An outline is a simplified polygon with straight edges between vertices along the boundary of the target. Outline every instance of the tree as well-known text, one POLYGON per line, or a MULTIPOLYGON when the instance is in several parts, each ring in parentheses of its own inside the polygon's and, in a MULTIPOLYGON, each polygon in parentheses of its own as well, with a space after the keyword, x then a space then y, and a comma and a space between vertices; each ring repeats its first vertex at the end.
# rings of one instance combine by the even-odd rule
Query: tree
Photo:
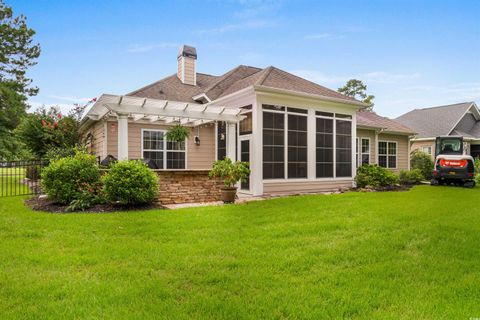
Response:
POLYGON ((0 0, 0 160, 5 159, 9 160, 18 156, 22 145, 13 134, 14 129, 25 115, 28 107, 26 103, 27 96, 37 94, 38 88, 30 86, 32 81, 26 76, 26 72, 31 66, 35 65, 40 53, 40 45, 33 43, 34 30, 28 28, 25 16, 21 15, 14 17, 13 10, 0 0))
POLYGON ((375 96, 366 94, 367 86, 360 80, 354 79, 350 79, 344 86, 338 89, 338 92, 350 97, 358 99, 370 106, 367 109, 371 110, 374 105, 373 100, 375 96))
POLYGON ((58 108, 52 107, 48 109, 42 107, 35 112, 26 116, 17 128, 15 132, 31 153, 35 156, 41 158, 45 157, 48 151, 52 149, 66 149, 71 150, 80 144, 80 136, 78 130, 80 124, 78 115, 73 112, 66 116, 62 115, 58 108))

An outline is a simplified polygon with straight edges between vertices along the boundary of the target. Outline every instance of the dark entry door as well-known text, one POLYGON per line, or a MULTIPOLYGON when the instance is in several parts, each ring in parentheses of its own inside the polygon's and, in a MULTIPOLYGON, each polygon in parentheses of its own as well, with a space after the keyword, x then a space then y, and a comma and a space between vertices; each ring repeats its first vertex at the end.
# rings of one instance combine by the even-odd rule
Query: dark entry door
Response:
MULTIPOLYGON (((243 162, 250 162, 250 140, 248 139, 246 140, 241 140, 240 145, 240 160, 243 162)), ((250 188, 250 179, 248 178, 245 182, 241 182, 241 189, 244 190, 249 190, 250 188)))

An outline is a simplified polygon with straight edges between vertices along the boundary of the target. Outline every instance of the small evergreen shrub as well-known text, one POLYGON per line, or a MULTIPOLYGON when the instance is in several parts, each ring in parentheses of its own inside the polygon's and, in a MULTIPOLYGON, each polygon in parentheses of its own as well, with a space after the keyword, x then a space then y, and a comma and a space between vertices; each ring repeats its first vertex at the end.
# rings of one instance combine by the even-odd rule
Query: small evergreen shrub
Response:
POLYGON ((397 175, 385 168, 375 165, 363 165, 357 169, 357 174, 355 178, 356 183, 359 188, 371 187, 372 188, 379 188, 393 186, 399 182, 397 175))
POLYGON ((100 194, 101 184, 100 172, 96 160, 95 156, 84 153, 78 152, 74 156, 66 157, 52 162, 47 167, 42 170, 41 178, 42 189, 45 191, 49 198, 60 204, 69 204, 73 201, 83 197, 82 193, 88 192, 93 199, 100 194))
POLYGON ((156 174, 151 170, 140 160, 127 160, 120 161, 112 165, 107 173, 103 178, 105 196, 110 202, 124 206, 131 206, 152 203, 156 198, 158 194, 158 179, 156 174))
POLYGON ((434 163, 430 155, 421 151, 417 150, 411 151, 410 164, 411 169, 419 169, 421 172, 424 178, 424 180, 429 180, 431 179, 433 175, 434 163))
POLYGON ((419 184, 423 179, 424 181, 424 177, 420 169, 413 169, 409 171, 408 170, 404 170, 400 171, 399 178, 400 184, 409 185, 419 184))

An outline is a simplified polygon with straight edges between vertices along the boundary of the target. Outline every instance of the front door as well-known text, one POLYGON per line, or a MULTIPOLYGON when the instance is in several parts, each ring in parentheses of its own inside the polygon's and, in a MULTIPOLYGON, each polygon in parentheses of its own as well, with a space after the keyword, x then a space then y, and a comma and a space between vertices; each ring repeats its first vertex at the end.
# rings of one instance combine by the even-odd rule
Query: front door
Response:
MULTIPOLYGON (((240 161, 245 162, 250 162, 250 149, 251 147, 250 138, 240 138, 240 151, 239 149, 240 155, 240 161)), ((242 182, 241 183, 241 190, 248 191, 249 193, 250 189, 250 176, 246 181, 242 182)))

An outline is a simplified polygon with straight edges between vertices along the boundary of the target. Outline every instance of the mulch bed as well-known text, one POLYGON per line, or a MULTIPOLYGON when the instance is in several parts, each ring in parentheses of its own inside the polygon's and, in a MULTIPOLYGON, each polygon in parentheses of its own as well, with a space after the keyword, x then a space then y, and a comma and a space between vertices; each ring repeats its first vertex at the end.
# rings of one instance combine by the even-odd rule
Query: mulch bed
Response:
POLYGON ((35 196, 31 198, 26 200, 25 199, 25 204, 33 210, 54 213, 96 213, 118 212, 125 211, 140 211, 156 209, 163 209, 162 205, 156 204, 151 204, 139 206, 131 207, 125 207, 117 206, 109 204, 99 204, 92 207, 84 211, 76 211, 72 212, 67 210, 68 205, 63 205, 55 203, 51 201, 47 198, 39 196, 35 196))
POLYGON ((368 188, 355 188, 351 189, 354 191, 363 192, 380 192, 399 191, 407 191, 411 189, 414 185, 393 185, 395 186, 391 186, 374 188, 366 187, 368 188))

